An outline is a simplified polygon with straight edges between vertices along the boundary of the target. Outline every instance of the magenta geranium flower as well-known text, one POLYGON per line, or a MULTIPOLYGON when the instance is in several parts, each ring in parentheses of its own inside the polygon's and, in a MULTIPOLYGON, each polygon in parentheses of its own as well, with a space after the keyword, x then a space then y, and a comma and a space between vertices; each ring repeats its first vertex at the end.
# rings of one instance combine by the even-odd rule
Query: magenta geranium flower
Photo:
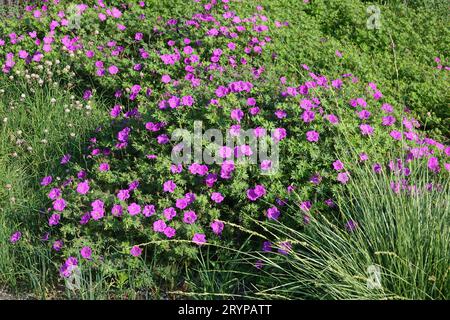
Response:
POLYGON ((188 203, 187 199, 183 198, 181 198, 176 200, 176 206, 177 208, 183 210, 181 209, 185 209, 188 205, 188 203))
POLYGON ((247 197, 252 201, 254 201, 263 196, 266 194, 266 191, 263 185, 256 185, 255 188, 247 190, 247 197))
POLYGON ((213 192, 211 196, 211 200, 212 200, 217 203, 221 203, 224 199, 224 197, 221 193, 217 192, 213 192))
POLYGON ((65 208, 66 207, 66 203, 64 199, 62 198, 58 199, 57 199, 53 202, 53 206, 54 210, 62 212, 65 208))
POLYGON ((349 179, 349 174, 346 172, 340 172, 342 173, 338 173, 337 177, 337 181, 341 182, 343 184, 347 183, 349 179))
POLYGON ((274 206, 268 209, 267 210, 267 215, 268 219, 275 220, 277 220, 279 217, 280 216, 280 212, 278 208, 274 206))
POLYGON ((135 203, 131 203, 128 207, 127 209, 128 213, 132 216, 138 215, 141 211, 141 206, 135 203))
POLYGON ((92 249, 88 246, 86 246, 84 247, 80 250, 81 257, 82 256, 84 259, 91 260, 92 253, 92 249))
POLYGON ((84 195, 85 194, 87 194, 90 188, 89 185, 88 181, 83 181, 85 182, 80 182, 77 186, 77 192, 84 195))
POLYGON ((307 132, 306 133, 306 137, 307 141, 312 142, 317 142, 319 139, 319 133, 315 131, 309 131, 307 132))
POLYGON ((101 163, 99 166, 99 171, 103 172, 111 170, 110 169, 110 167, 108 163, 104 162, 105 163, 101 163))
POLYGON ((153 230, 156 232, 164 232, 164 231, 167 226, 164 220, 158 220, 153 223, 153 230))
POLYGON ((70 257, 68 258, 67 258, 60 268, 60 275, 63 277, 67 278, 71 276, 73 271, 78 265, 78 260, 74 257, 70 257))
POLYGON ((10 238, 10 242, 13 244, 17 243, 21 238, 22 237, 22 233, 19 231, 17 231, 13 233, 10 238))
POLYGON ((217 235, 220 235, 222 232, 224 228, 224 223, 222 221, 216 220, 212 222, 211 225, 210 225, 213 232, 214 233, 217 235))
POLYGON ((279 244, 278 252, 283 255, 287 255, 292 249, 292 244, 288 241, 284 241, 279 244))
POLYGON ((53 242, 52 247, 55 251, 60 252, 64 245, 64 242, 61 240, 59 239, 53 242))
POLYGON ((335 160, 337 161, 333 162, 333 166, 334 170, 339 171, 343 169, 344 167, 343 163, 339 160, 335 160))
POLYGON ((195 244, 200 245, 204 244, 208 241, 206 241, 206 236, 205 234, 195 233, 192 239, 192 240, 195 244))
POLYGON ((113 205, 113 206, 111 210, 112 215, 118 217, 120 217, 123 213, 123 209, 121 205, 120 204, 117 204, 113 205))
POLYGON ((153 205, 145 205, 143 210, 142 212, 145 217, 149 217, 155 214, 156 212, 155 206, 153 205))
POLYGON ((360 130, 362 135, 372 135, 374 131, 374 130, 370 125, 366 124, 361 124, 360 126, 360 130))
POLYGON ((50 184, 52 181, 52 176, 47 176, 43 178, 42 177, 41 184, 42 186, 46 186, 50 184))
POLYGON ((166 192, 173 193, 176 187, 176 184, 171 180, 167 180, 169 181, 164 182, 163 187, 163 191, 166 192))
POLYGON ((430 157, 428 160, 427 165, 430 170, 431 171, 437 173, 440 171, 440 168, 438 159, 435 157, 430 157))
POLYGON ((175 209, 172 207, 170 207, 165 209, 164 208, 163 213, 164 217, 169 221, 173 219, 177 214, 175 209))
POLYGON ((300 203, 300 209, 305 212, 307 212, 311 209, 312 205, 311 201, 305 201, 300 203))
POLYGON ((52 188, 48 195, 49 199, 54 200, 55 200, 60 197, 61 197, 62 194, 61 189, 57 188, 53 188, 53 190, 52 188))
POLYGON ((163 232, 166 236, 166 237, 170 239, 171 238, 173 238, 176 234, 176 230, 174 228, 170 227, 166 227, 163 232))
POLYGON ((138 246, 133 246, 130 251, 130 254, 135 257, 137 257, 141 255, 142 253, 142 249, 138 246))
POLYGON ((129 197, 130 199, 130 191, 127 189, 122 189, 121 191, 120 189, 117 195, 117 198, 122 201, 124 201, 128 199, 129 197))
POLYGON ((286 129, 282 128, 278 128, 273 131, 272 138, 274 142, 278 142, 284 139, 287 135, 286 129))
POLYGON ((48 222, 50 226, 54 226, 58 225, 60 221, 60 217, 62 217, 58 214, 52 214, 51 217, 50 217, 48 222))
POLYGON ((192 211, 186 211, 184 214, 183 218, 183 222, 187 224, 192 224, 197 220, 197 216, 195 212, 191 210, 192 211))

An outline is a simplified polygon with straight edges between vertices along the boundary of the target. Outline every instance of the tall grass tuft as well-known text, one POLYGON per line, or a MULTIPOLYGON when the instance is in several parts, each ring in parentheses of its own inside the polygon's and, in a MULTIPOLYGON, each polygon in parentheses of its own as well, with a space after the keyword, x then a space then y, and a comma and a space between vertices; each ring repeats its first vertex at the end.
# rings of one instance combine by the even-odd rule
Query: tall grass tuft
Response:
POLYGON ((291 214, 291 218, 298 223, 289 225, 278 222, 255 222, 265 230, 273 244, 290 241, 293 249, 286 255, 259 252, 251 254, 243 254, 244 260, 253 261, 259 260, 263 265, 256 281, 255 296, 267 298, 273 297, 291 299, 450 299, 449 269, 450 265, 449 198, 449 180, 436 181, 430 186, 431 178, 427 172, 418 168, 413 168, 411 181, 416 181, 413 191, 403 190, 396 194, 391 187, 391 182, 400 178, 391 172, 374 173, 368 166, 353 170, 351 181, 338 191, 337 209, 335 217, 326 217, 319 214, 312 217, 308 223, 303 223, 298 212, 291 214))

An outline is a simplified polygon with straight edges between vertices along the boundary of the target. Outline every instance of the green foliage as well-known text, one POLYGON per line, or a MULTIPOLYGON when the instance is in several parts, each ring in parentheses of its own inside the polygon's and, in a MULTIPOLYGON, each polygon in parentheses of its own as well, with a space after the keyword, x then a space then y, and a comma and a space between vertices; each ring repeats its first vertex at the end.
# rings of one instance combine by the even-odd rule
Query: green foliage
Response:
MULTIPOLYGON (((0 174, 2 206, 0 220, 0 282, 17 289, 22 283, 44 297, 52 286, 64 284, 56 275, 60 264, 69 256, 77 257, 82 271, 81 290, 66 293, 70 297, 90 299, 98 298, 177 297, 192 293, 195 297, 240 296, 250 295, 297 298, 449 298, 445 287, 447 262, 439 253, 449 249, 445 238, 430 238, 430 233, 448 221, 448 206, 439 206, 448 189, 419 196, 390 194, 387 178, 351 170, 362 152, 374 163, 386 164, 392 151, 411 151, 425 135, 416 129, 419 120, 429 136, 443 139, 449 135, 448 70, 436 68, 435 56, 446 66, 450 39, 443 12, 418 3, 377 1, 381 11, 381 29, 367 29, 367 1, 260 1, 266 11, 256 11, 256 2, 243 2, 234 8, 241 17, 260 17, 254 21, 271 26, 264 34, 253 29, 257 22, 246 21, 247 30, 233 41, 239 50, 228 49, 229 38, 205 36, 210 26, 188 27, 187 21, 200 8, 180 0, 167 2, 152 0, 143 9, 133 2, 121 7, 122 0, 109 3, 123 9, 124 30, 119 32, 116 19, 99 20, 97 12, 89 9, 82 17, 80 30, 61 26, 55 36, 54 49, 35 65, 18 58, 13 73, 0 75, 1 86, 6 89, 0 105, 0 116, 9 118, 1 127, 0 164, 8 169, 0 174), (213 187, 205 185, 203 176, 191 174, 187 165, 179 175, 170 171, 172 143, 160 144, 157 137, 183 127, 193 132, 194 121, 202 120, 204 128, 216 128, 225 131, 237 122, 230 118, 232 109, 246 110, 248 97, 255 97, 261 110, 257 115, 243 117, 242 128, 287 128, 287 137, 280 142, 280 170, 273 176, 262 175, 258 167, 239 162, 231 179, 224 178, 213 187), (153 223, 188 192, 197 195, 189 210, 195 210, 198 219, 195 224, 182 223, 183 209, 169 225, 177 230, 175 241, 153 231, 153 223), (195 72, 202 85, 193 87, 186 79, 184 66, 165 64, 160 57, 183 49, 182 39, 190 38, 201 65, 195 72), (263 240, 273 237, 275 242, 290 240, 299 249, 288 258, 253 253, 263 240), (46 199, 51 188, 60 188, 67 203, 59 227, 48 226, 52 210, 52 201, 46 199), (367 263, 381 265, 386 282, 382 293, 365 290, 367 263), (218 99, 214 91, 237 80, 253 83, 251 94, 236 91, 218 99), (106 203, 105 217, 80 225, 80 218, 91 211, 93 201, 100 199, 106 203), (195 102, 192 107, 160 108, 162 99, 191 96, 195 102), (302 202, 311 201, 309 226, 298 223, 305 217, 297 210, 290 216, 282 201, 295 208, 302 202), (149 216, 130 216, 126 210, 131 203, 156 206, 156 214, 149 216), (338 174, 330 165, 337 159, 343 160, 352 184, 343 187, 336 179, 338 174), (359 222, 367 237, 342 231, 342 223, 351 216, 359 222), (253 262, 256 255, 270 267, 255 278, 253 266, 239 264, 241 256, 253 262), (433 257, 428 260, 410 244, 414 241, 433 243, 433 257), (257 184, 266 186, 266 197, 252 203, 246 193, 257 184), (388 127, 380 122, 386 114, 380 107, 386 103, 394 106, 395 124, 388 127), (206 67, 217 47, 225 52, 218 62, 225 67, 223 71, 206 67), (128 201, 118 200, 117 193, 136 180, 139 184, 128 201), (267 209, 275 205, 283 207, 280 222, 267 222, 267 209), (83 171, 89 179, 90 192, 83 196, 75 191, 83 171), (126 148, 116 148, 118 132, 129 127, 131 134, 126 148), (78 35, 83 41, 83 51, 71 50, 61 43, 78 35), (252 38, 265 43, 263 53, 245 53, 243 48, 250 46, 252 38), (432 205, 440 210, 437 218, 421 220, 416 210, 431 210, 432 205), (220 238, 210 230, 210 222, 220 219, 227 224, 220 238), (198 248, 190 242, 195 233, 206 233, 208 244, 198 248), (314 104, 315 121, 303 122, 302 117, 308 103, 314 104), (52 174, 53 184, 38 191, 39 178, 52 174), (23 230, 21 242, 4 245, 15 230, 23 230), (162 184, 171 178, 178 186, 173 193, 163 192, 162 184), (121 105, 122 113, 112 120, 105 112, 115 105, 121 105), (313 130, 321 134, 318 143, 306 141, 306 132, 313 130), (176 85, 166 85, 160 81, 165 73, 181 81, 176 85), (393 129, 413 136, 396 141, 389 135, 393 129), (80 250, 88 245, 93 251, 91 260, 80 258, 80 250), (338 196, 339 210, 330 209, 324 200, 338 196), (137 244, 145 250, 140 257, 130 257, 130 249, 137 244), (360 124, 369 124, 376 134, 361 135, 360 124), (73 156, 67 166, 57 165, 61 156, 69 153, 73 156), (145 129, 148 122, 164 124, 156 133, 145 129), (212 191, 226 196, 220 205, 210 199, 212 191), (297 87, 308 84, 309 93, 289 94, 297 87), (122 205, 124 215, 111 215, 112 205, 122 205), (367 84, 372 82, 384 93, 377 98, 367 84), (65 242, 62 250, 57 252, 51 248, 56 239, 65 242), (410 215, 415 237, 407 238, 407 228, 410 215), (142 89, 135 99, 130 99, 130 93, 138 83, 142 89), (368 104, 350 107, 349 102, 358 98, 368 104), (360 119, 358 112, 370 110, 370 118, 360 119), (248 60, 232 67, 227 58, 232 56, 235 61, 248 60), (107 73, 113 64, 120 70, 115 76, 107 73), (110 171, 99 171, 100 164, 108 162, 110 171), (86 89, 92 89, 93 97, 81 98, 86 89), (289 27, 275 28, 278 22, 289 21, 289 27), (276 117, 276 110, 286 111, 287 118, 276 117), (49 243, 40 239, 45 232, 51 233, 49 243), (166 23, 171 17, 180 20, 177 26, 166 23), (338 116, 339 124, 330 123, 329 115, 338 116), (342 88, 330 84, 334 79, 342 80, 342 88), (324 181, 318 184, 310 182, 315 175, 324 181), (139 31, 144 34, 141 43, 134 38, 139 31), (396 242, 384 241, 394 234, 396 242), (95 58, 89 58, 87 51, 95 52, 95 58), (295 195, 286 189, 295 185, 295 195), (255 283, 262 291, 250 290, 255 283), (94 61, 101 60, 105 66, 99 67, 94 61), (298 246, 306 242, 311 248, 298 246), (167 42, 177 40, 174 47, 167 42)), ((36 31, 39 39, 48 35, 47 26, 70 1, 63 1, 59 8, 52 6, 40 22, 30 14, 0 26, 0 37, 36 31)), ((35 40, 27 37, 16 45, 0 46, 0 56, 21 50, 35 51, 35 40)), ((442 144, 427 139, 427 152, 446 162, 442 144)), ((213 9, 218 22, 228 25, 223 9, 213 9)), ((210 173, 220 174, 220 164, 208 167, 210 173)), ((420 176, 418 185, 435 181, 420 176)), ((443 168, 442 179, 449 177, 443 168)))

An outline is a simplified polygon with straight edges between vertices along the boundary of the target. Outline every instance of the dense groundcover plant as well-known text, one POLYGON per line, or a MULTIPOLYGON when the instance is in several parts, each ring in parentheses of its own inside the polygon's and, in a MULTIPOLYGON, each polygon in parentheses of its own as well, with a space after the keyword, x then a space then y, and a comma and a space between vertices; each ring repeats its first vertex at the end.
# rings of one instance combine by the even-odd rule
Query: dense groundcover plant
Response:
MULTIPOLYGON (((39 65, 43 59, 60 59, 78 75, 78 85, 85 86, 83 100, 90 101, 95 89, 107 93, 111 99, 109 121, 98 126, 88 140, 83 154, 64 154, 58 162, 68 173, 63 177, 50 174, 41 179, 42 193, 49 201, 39 220, 41 233, 36 245, 49 246, 62 278, 68 278, 76 266, 98 270, 115 277, 120 269, 142 270, 142 262, 157 256, 161 265, 188 265, 203 245, 239 246, 244 235, 238 227, 255 228, 254 220, 275 220, 290 223, 282 214, 288 204, 298 206, 297 219, 306 223, 311 216, 335 214, 334 190, 352 179, 351 163, 369 162, 376 172, 388 165, 408 177, 408 162, 417 161, 429 169, 431 184, 433 175, 448 175, 450 148, 419 133, 420 125, 403 106, 385 97, 377 83, 363 83, 350 72, 333 79, 314 72, 314 68, 302 64, 304 82, 299 83, 282 75, 266 75, 267 64, 277 56, 272 50, 271 29, 290 27, 287 22, 271 21, 259 6, 251 16, 241 17, 236 14, 236 1, 209 1, 193 1, 192 16, 152 17, 152 9, 144 1, 133 3, 90 1, 78 4, 61 1, 49 1, 42 5, 28 7, 25 16, 1 41, 2 71, 6 75, 39 65), (215 149, 226 158, 223 163, 207 165, 203 163, 173 164, 171 154, 178 142, 171 139, 174 130, 182 128, 194 133, 194 121, 202 121, 203 129, 216 128, 233 136, 244 130, 252 129, 254 136, 275 142, 279 148, 279 169, 272 174, 265 174, 271 162, 252 164, 241 160, 255 152, 243 141, 230 151, 209 141, 202 146, 215 149), (387 159, 388 150, 401 150, 405 155, 403 159, 387 159), (355 151, 356 157, 341 159, 335 155, 347 150, 355 151)), ((20 246, 21 234, 20 229, 11 236, 11 244, 20 246)), ((286 254, 291 248, 291 244, 284 243, 279 253, 286 254)), ((399 180, 392 185, 394 189, 409 188, 399 180)), ((256 249, 264 244, 263 240, 251 243, 256 249)), ((336 59, 346 54, 336 51, 336 59)))

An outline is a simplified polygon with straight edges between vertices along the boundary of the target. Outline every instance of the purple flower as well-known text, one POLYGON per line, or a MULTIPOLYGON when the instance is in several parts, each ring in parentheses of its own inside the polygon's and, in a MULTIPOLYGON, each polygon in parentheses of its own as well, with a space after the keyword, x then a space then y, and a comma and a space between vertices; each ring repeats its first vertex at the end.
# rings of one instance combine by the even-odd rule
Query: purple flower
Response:
POLYGON ((127 209, 128 213, 132 216, 138 215, 141 211, 141 206, 135 203, 131 203, 128 207, 127 209))
POLYGON ((117 198, 122 201, 124 201, 128 199, 129 197, 130 199, 130 194, 128 189, 122 189, 121 191, 120 189, 117 195, 117 198))
POLYGON ((108 68, 108 72, 112 75, 113 75, 117 74, 119 70, 117 66, 113 65, 108 68))
POLYGON ((309 131, 307 132, 306 133, 306 139, 310 142, 316 142, 318 141, 320 136, 318 132, 314 131, 309 131))
POLYGON ((110 169, 110 167, 108 163, 104 162, 105 163, 101 163, 99 166, 99 171, 103 172, 111 170, 110 169))
POLYGON ((268 219, 275 220, 277 220, 279 217, 280 216, 280 212, 278 208, 274 206, 268 209, 267 210, 267 215, 268 219))
POLYGON ((323 202, 327 205, 327 206, 331 208, 335 207, 335 204, 333 200, 332 199, 328 199, 323 202))
POLYGON ((277 128, 273 131, 272 136, 272 138, 274 142, 278 142, 286 138, 287 134, 286 129, 282 128, 277 128))
POLYGON ((137 257, 141 255, 142 253, 142 249, 138 246, 133 246, 130 251, 130 254, 135 257, 137 257))
POLYGON ((55 188, 51 189, 51 190, 48 195, 49 199, 54 200, 55 200, 60 197, 61 197, 62 194, 60 189, 58 188, 55 188))
POLYGON ((123 212, 123 209, 121 205, 120 204, 117 204, 113 205, 113 206, 111 210, 112 215, 118 217, 122 216, 123 212))
POLYGON ((311 201, 305 201, 300 204, 300 208, 302 211, 307 212, 311 209, 312 206, 311 201))
POLYGON ((337 177, 337 181, 341 182, 342 184, 346 184, 348 182, 349 178, 349 174, 346 172, 342 172, 340 173, 339 173, 337 177))
POLYGON ((402 132, 395 130, 394 130, 390 132, 390 136, 395 140, 402 140, 402 132))
POLYGON ((337 161, 333 162, 333 166, 334 170, 339 171, 343 169, 344 167, 343 163, 339 160, 335 160, 337 161))
POLYGON ((183 198, 181 198, 176 200, 176 206, 177 208, 183 210, 181 209, 185 209, 188 205, 188 203, 187 199, 183 198))
POLYGON ((347 230, 347 231, 351 232, 355 231, 358 226, 358 223, 355 221, 350 219, 346 222, 345 227, 347 230))
POLYGON ((166 74, 162 76, 161 81, 166 84, 169 83, 170 83, 171 79, 172 78, 168 75, 166 74))
POLYGON ((438 173, 440 170, 439 162, 437 158, 435 157, 430 157, 427 164, 428 168, 433 172, 438 173))
POLYGON ((42 177, 41 184, 42 186, 46 186, 50 184, 52 181, 52 176, 47 176, 43 178, 42 177))
POLYGON ((360 110, 362 111, 358 112, 358 117, 363 120, 368 119, 370 117, 371 113, 367 110, 363 109, 365 110, 360 110))
POLYGON ((90 189, 88 181, 87 180, 83 182, 80 182, 77 186, 77 192, 84 195, 88 193, 89 189, 90 189))
POLYGON ((360 130, 362 135, 372 135, 374 131, 374 130, 370 125, 366 124, 361 124, 360 126, 360 130))
POLYGON ((192 239, 193 242, 198 245, 202 245, 207 242, 206 240, 206 236, 205 234, 195 233, 192 239))
POLYGON ((216 235, 220 235, 222 232, 224 228, 224 223, 222 221, 216 220, 212 222, 211 225, 210 225, 213 231, 216 235))
POLYGON ((48 241, 50 237, 50 233, 48 232, 47 232, 43 234, 41 238, 41 241, 48 241))
POLYGON ((145 217, 149 217, 155 214, 156 213, 155 206, 153 205, 148 205, 144 206, 143 212, 142 212, 145 217))
POLYGON ((112 118, 116 118, 120 115, 122 107, 120 105, 116 105, 111 109, 110 114, 110 115, 112 118))
POLYGON ((224 197, 221 193, 217 192, 213 192, 211 196, 211 200, 212 200, 217 203, 221 203, 224 199, 224 197))
POLYGON ((192 224, 196 221, 197 217, 196 213, 195 212, 191 210, 192 211, 186 211, 184 214, 183 218, 183 222, 187 224, 192 224))
POLYGON ((164 209, 163 212, 164 217, 169 221, 173 219, 176 215, 176 211, 173 207, 169 207, 169 208, 164 209))
POLYGON ((287 255, 292 249, 292 244, 288 241, 284 241, 286 242, 281 242, 279 245, 278 251, 280 254, 287 255))
POLYGON ((171 180, 167 180, 169 181, 164 182, 163 186, 163 190, 164 192, 168 192, 173 193, 176 187, 176 184, 171 180))
POLYGON ((373 168, 372 166, 374 172, 376 173, 380 173, 382 169, 382 166, 378 163, 373 164, 373 168))
POLYGON ((335 124, 339 123, 339 119, 336 115, 332 114, 328 115, 327 114, 326 118, 330 123, 335 124))
POLYGON ((50 226, 55 226, 59 224, 60 219, 60 215, 58 214, 52 214, 51 217, 50 217, 48 222, 50 226))
POLYGON ((266 191, 263 185, 256 185, 255 188, 247 190, 247 196, 249 200, 254 201, 255 201, 266 194, 266 191))
POLYGON ((66 164, 70 161, 71 157, 71 155, 69 154, 65 154, 67 155, 64 155, 61 159, 60 163, 64 165, 65 164, 66 164))
POLYGON ((139 186, 139 181, 137 180, 130 182, 128 186, 129 189, 127 189, 131 191, 137 189, 139 186))
POLYGON ((386 113, 392 113, 393 111, 393 107, 390 105, 386 103, 384 103, 381 108, 383 112, 384 111, 386 113))
POLYGON ((64 244, 62 240, 57 240, 53 243, 52 247, 54 250, 58 252, 63 248, 64 244))
POLYGON ((165 228, 167 227, 165 221, 163 220, 158 220, 153 223, 153 230, 156 232, 164 232, 165 228))
POLYGON ((272 161, 270 160, 264 160, 262 161, 260 166, 261 170, 266 171, 270 170, 272 167, 272 161))
POLYGON ((262 247, 262 251, 267 252, 271 252, 272 250, 272 243, 269 241, 264 241, 262 247))
POLYGON ((396 118, 390 115, 388 116, 386 116, 382 118, 382 125, 385 126, 389 126, 393 125, 396 121, 396 118))
POLYGON ((104 202, 98 199, 91 203, 91 205, 93 209, 90 214, 93 220, 97 221, 104 217, 105 210, 104 209, 104 202))
POLYGON ((87 213, 86 213, 81 217, 80 222, 81 225, 85 225, 89 222, 91 218, 91 214, 89 212, 87 213))
POLYGON ((10 238, 10 242, 13 244, 17 243, 21 238, 22 237, 22 233, 20 231, 16 231, 16 232, 12 234, 10 238))
POLYGON ((182 105, 187 106, 192 106, 194 104, 194 100, 192 96, 183 96, 181 101, 182 105))
POLYGON ((316 185, 320 184, 320 183, 322 180, 322 178, 319 173, 314 174, 310 179, 310 182, 316 185))
POLYGON ((309 123, 312 122, 315 118, 315 112, 306 110, 306 111, 303 112, 302 117, 302 118, 305 123, 309 123))
POLYGON ((176 230, 174 228, 170 227, 166 227, 164 230, 164 234, 165 234, 167 238, 173 238, 175 236, 176 232, 176 230))
POLYGON ((235 109, 231 111, 231 118, 239 123, 240 123, 242 119, 244 116, 244 112, 240 109, 235 109))
POLYGON ((69 257, 63 264, 60 268, 60 274, 61 276, 66 278, 70 277, 73 271, 77 266, 78 264, 78 260, 74 257, 69 257))
POLYGON ((84 247, 80 250, 81 257, 82 256, 84 259, 91 260, 92 253, 92 249, 88 246, 86 246, 84 247))

